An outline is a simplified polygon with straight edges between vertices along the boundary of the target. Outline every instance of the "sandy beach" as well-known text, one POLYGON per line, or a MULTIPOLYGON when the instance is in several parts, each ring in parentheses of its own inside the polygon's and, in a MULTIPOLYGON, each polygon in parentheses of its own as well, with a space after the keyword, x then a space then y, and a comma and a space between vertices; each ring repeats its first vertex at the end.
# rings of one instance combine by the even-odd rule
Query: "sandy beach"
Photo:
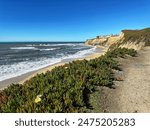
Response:
POLYGON ((54 68, 58 66, 62 66, 66 64, 67 63, 77 60, 82 60, 84 59, 89 60, 100 57, 101 55, 105 54, 106 51, 107 53, 108 47, 104 47, 106 48, 99 46, 97 46, 96 52, 92 54, 86 56, 82 58, 70 59, 64 60, 60 62, 49 66, 38 70, 27 73, 20 76, 19 76, 5 80, 0 82, 0 89, 3 89, 7 87, 11 84, 14 83, 14 84, 18 83, 22 84, 26 81, 35 76, 38 74, 45 73, 48 71, 50 71, 54 68))

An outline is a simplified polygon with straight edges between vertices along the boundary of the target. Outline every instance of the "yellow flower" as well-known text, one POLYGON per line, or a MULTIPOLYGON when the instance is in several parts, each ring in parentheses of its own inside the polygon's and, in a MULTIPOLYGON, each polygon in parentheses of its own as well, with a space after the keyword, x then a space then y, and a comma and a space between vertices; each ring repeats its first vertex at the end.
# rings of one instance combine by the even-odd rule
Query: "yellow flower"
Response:
POLYGON ((35 99, 35 103, 41 102, 41 98, 36 97, 38 98, 35 99))
POLYGON ((41 96, 43 95, 38 95, 35 100, 35 103, 41 102, 41 96))

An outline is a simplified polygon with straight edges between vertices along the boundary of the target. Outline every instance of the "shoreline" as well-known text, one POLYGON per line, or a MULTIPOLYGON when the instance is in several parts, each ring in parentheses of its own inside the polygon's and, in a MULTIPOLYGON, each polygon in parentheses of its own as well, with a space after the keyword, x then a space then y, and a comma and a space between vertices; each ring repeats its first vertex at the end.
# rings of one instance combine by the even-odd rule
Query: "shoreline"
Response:
POLYGON ((0 90, 2 90, 8 87, 9 85, 19 83, 19 84, 23 84, 26 81, 30 79, 38 74, 45 73, 48 71, 50 71, 56 67, 65 65, 67 63, 78 60, 85 60, 83 59, 89 60, 94 59, 99 57, 107 52, 108 48, 106 46, 105 48, 100 46, 96 46, 96 50, 97 48, 96 52, 95 52, 92 54, 90 54, 82 58, 74 58, 63 60, 62 61, 57 63, 43 68, 33 71, 23 74, 19 76, 14 77, 9 79, 3 80, 5 81, 0 81, 0 90))

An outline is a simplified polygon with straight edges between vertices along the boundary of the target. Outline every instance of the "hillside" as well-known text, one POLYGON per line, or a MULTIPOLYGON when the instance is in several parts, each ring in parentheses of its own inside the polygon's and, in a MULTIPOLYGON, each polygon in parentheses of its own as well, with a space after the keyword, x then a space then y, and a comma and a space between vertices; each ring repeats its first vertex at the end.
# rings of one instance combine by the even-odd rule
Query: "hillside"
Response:
POLYGON ((145 28, 147 29, 139 30, 125 30, 121 31, 124 33, 124 42, 123 40, 124 43, 129 41, 134 42, 136 42, 138 45, 140 42, 144 42, 146 46, 147 45, 150 45, 150 28, 145 28))
POLYGON ((104 112, 117 113, 115 112, 120 113, 146 113, 150 112, 150 78, 148 78, 150 74, 150 65, 149 61, 150 53, 150 46, 146 46, 148 47, 144 47, 142 50, 138 51, 138 56, 136 57, 130 57, 123 59, 120 58, 119 60, 120 66, 122 69, 123 70, 117 73, 120 74, 120 80, 122 77, 122 81, 115 81, 114 83, 114 87, 115 89, 102 88, 101 91, 102 110, 106 111, 104 112))
POLYGON ((111 47, 115 45, 122 47, 136 49, 134 50, 139 50, 144 46, 149 46, 150 44, 150 28, 145 28, 147 29, 137 30, 121 30, 123 31, 119 34, 121 35, 113 35, 99 36, 95 37, 97 38, 87 40, 85 43, 85 44, 90 45, 96 45, 109 46, 111 47))

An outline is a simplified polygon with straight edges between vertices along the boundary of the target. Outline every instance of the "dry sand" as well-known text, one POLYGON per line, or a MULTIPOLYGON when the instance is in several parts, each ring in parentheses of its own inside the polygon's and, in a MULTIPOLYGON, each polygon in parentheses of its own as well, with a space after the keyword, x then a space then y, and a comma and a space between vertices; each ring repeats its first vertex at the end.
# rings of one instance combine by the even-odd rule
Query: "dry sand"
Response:
POLYGON ((102 99, 103 112, 111 112, 132 113, 137 112, 139 113, 144 112, 142 113, 150 112, 150 66, 150 47, 145 47, 143 50, 139 51, 138 57, 129 57, 125 59, 120 59, 121 67, 123 70, 122 74, 123 81, 116 81, 115 84, 116 89, 102 88, 102 92, 101 101, 102 99))
POLYGON ((83 58, 73 59, 63 60, 62 62, 46 67, 42 69, 40 69, 36 71, 31 72, 24 74, 23 75, 8 79, 0 82, 0 89, 4 89, 5 88, 11 84, 14 83, 18 83, 22 84, 26 81, 35 76, 38 74, 45 73, 48 71, 50 71, 54 68, 58 66, 62 66, 65 65, 65 64, 75 60, 84 60, 82 59, 90 60, 98 57, 106 53, 104 52, 107 52, 108 48, 109 47, 101 47, 97 46, 97 50, 96 53, 89 55, 87 55, 87 56, 83 58))

